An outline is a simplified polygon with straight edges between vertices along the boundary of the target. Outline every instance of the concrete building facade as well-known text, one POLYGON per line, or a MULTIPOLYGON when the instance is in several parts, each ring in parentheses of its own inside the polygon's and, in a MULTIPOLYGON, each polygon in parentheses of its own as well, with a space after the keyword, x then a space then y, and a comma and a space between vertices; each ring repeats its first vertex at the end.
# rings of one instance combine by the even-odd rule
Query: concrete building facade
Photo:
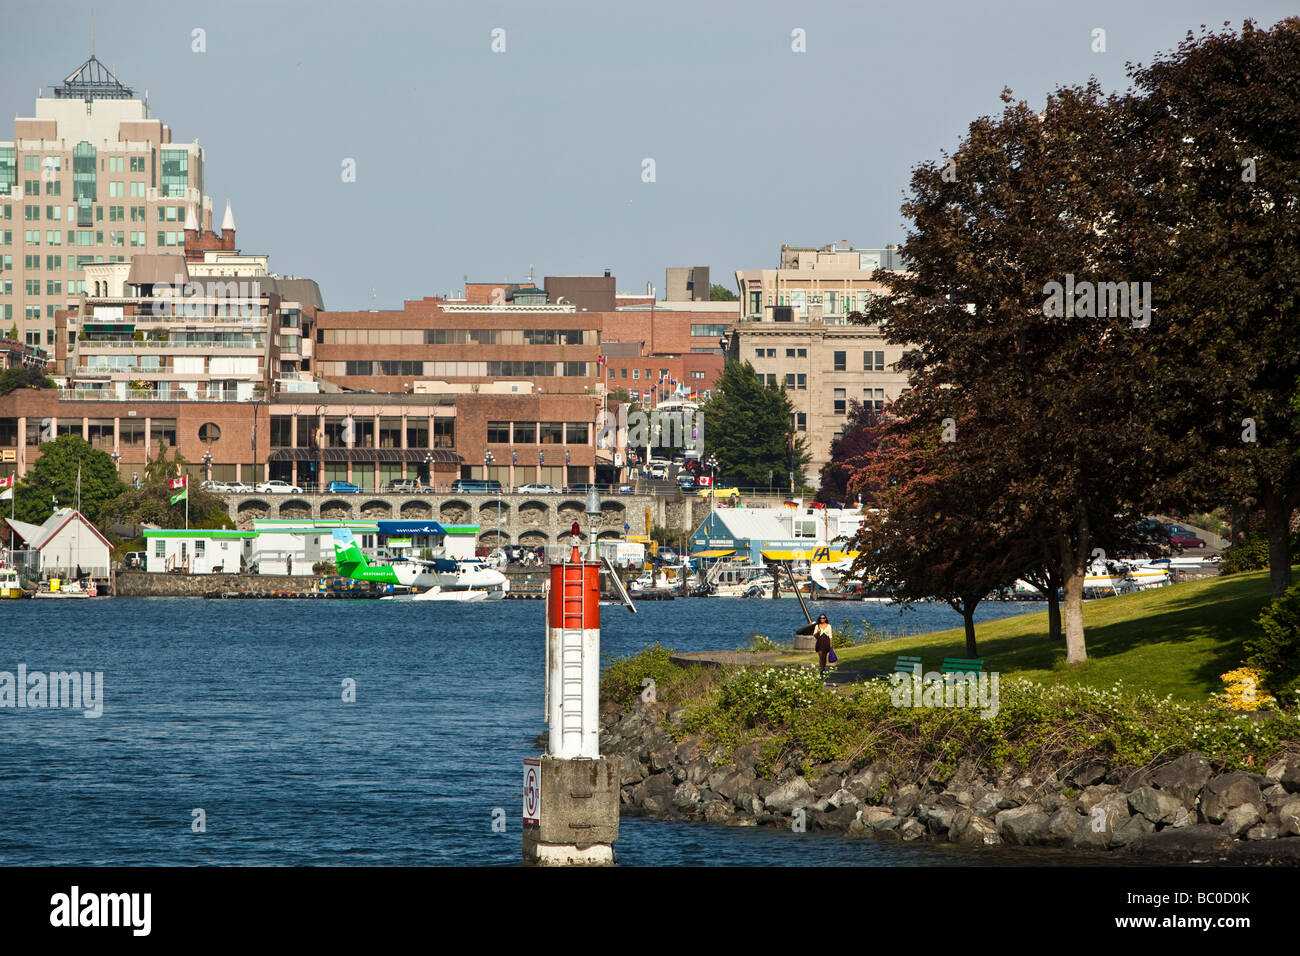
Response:
POLYGON ((728 338, 728 361, 748 361, 764 381, 784 386, 792 403, 795 429, 806 437, 811 455, 808 476, 815 487, 821 467, 829 460, 831 443, 843 433, 851 400, 873 405, 878 410, 908 387, 906 375, 893 369, 906 348, 888 344, 879 326, 854 323, 850 318, 883 288, 875 273, 883 268, 902 268, 894 249, 858 250, 845 243, 816 249, 782 246, 780 269, 737 272, 737 283, 743 292, 742 315, 728 338))

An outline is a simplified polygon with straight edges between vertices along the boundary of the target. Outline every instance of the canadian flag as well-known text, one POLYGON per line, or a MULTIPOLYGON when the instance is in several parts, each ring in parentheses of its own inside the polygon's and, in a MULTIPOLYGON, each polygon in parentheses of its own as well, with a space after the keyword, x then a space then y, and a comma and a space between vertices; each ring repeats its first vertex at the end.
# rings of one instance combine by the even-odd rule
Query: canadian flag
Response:
POLYGON ((180 477, 169 479, 168 484, 170 490, 179 490, 187 487, 188 483, 188 476, 180 476, 180 477))
POLYGON ((713 476, 699 476, 696 483, 701 487, 711 487, 713 484, 713 476))
POLYGON ((15 477, 11 475, 7 477, 0 477, 0 488, 9 488, 14 486, 15 482, 15 477))

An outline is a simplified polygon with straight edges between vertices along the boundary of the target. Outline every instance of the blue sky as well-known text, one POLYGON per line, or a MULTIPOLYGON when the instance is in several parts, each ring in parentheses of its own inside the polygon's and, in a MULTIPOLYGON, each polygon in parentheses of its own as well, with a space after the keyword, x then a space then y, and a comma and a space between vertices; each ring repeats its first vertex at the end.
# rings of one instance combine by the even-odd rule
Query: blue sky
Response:
POLYGON ((1037 104, 1052 87, 1097 77, 1108 90, 1126 87, 1125 64, 1173 48, 1188 30, 1251 18, 1268 26, 1295 10, 1280 0, 1055 3, 966 0, 904 3, 638 2, 254 2, 6 1, 6 22, 15 29, 0 67, 7 140, 13 115, 31 116, 38 87, 48 91, 89 55, 91 7, 95 10, 96 54, 127 85, 148 94, 153 115, 169 124, 177 141, 201 140, 206 152, 206 186, 219 216, 231 199, 244 252, 268 252, 277 271, 316 278, 330 309, 395 308, 405 299, 450 292, 470 281, 520 280, 535 265, 538 275, 615 273, 620 290, 662 289, 666 266, 707 265, 731 288, 735 269, 775 267, 780 244, 818 245, 845 239, 863 248, 901 241, 905 231, 899 210, 912 165, 952 148, 972 119, 997 111, 1003 86, 1037 104), (1093 29, 1106 30, 1106 53, 1092 52, 1093 29), (342 162, 356 162, 356 182, 342 182, 342 162), (207 52, 193 52, 193 30, 203 29, 207 52), (795 29, 804 30, 806 53, 791 50, 795 29), (645 159, 654 159, 655 182, 641 181, 645 159), (504 29, 505 52, 491 50, 496 28, 504 29))

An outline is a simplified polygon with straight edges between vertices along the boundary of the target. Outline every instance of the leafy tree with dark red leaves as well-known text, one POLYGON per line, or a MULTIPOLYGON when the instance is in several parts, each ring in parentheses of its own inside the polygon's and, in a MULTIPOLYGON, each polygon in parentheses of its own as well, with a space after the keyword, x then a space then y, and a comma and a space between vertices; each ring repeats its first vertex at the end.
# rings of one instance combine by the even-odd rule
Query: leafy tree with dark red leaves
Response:
POLYGON ((864 458, 876 448, 878 441, 878 427, 882 416, 873 406, 850 399, 843 436, 831 443, 830 460, 822 466, 820 487, 814 500, 826 504, 842 503, 847 505, 856 501, 857 493, 849 491, 849 483, 856 470, 865 463, 864 458))
MULTIPOLYGON (((898 401, 903 427, 927 436, 949 426, 952 440, 939 450, 959 472, 950 482, 971 496, 967 505, 959 494, 946 503, 966 516, 968 530, 997 519, 989 534, 1008 548, 1016 544, 1023 569, 1044 566, 1043 555, 1051 555, 1063 581, 1066 658, 1071 664, 1086 661, 1082 608, 1083 585, 1094 547, 1122 539, 1157 501, 1169 468, 1169 442, 1157 430, 1148 406, 1160 398, 1141 296, 1121 307, 1117 283, 1141 282, 1134 251, 1159 238, 1159 229, 1128 213, 1146 198, 1134 185, 1128 149, 1132 120, 1124 99, 1103 96, 1095 82, 1083 87, 1057 89, 1040 111, 1004 93, 1004 113, 975 121, 949 160, 917 167, 903 212, 914 226, 901 250, 909 271, 881 274, 888 293, 873 300, 865 319, 882 323, 890 342, 910 347, 897 366, 908 373, 913 390, 898 401), (1103 306, 1065 292, 1070 287, 1110 290, 1103 306)), ((969 574, 978 559, 968 554, 943 566, 969 574)))

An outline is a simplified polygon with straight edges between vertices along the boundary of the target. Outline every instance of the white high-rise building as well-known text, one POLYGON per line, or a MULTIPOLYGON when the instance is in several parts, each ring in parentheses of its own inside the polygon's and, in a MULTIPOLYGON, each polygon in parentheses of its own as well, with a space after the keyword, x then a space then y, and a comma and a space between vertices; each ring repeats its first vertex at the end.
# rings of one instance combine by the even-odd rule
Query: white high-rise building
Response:
POLYGON ((184 255, 186 209, 196 210, 197 224, 204 231, 212 227, 212 202, 204 193, 204 153, 199 143, 173 144, 171 128, 150 116, 148 103, 122 84, 93 55, 49 95, 37 98, 34 117, 14 119, 14 140, 0 143, 0 336, 15 332, 18 340, 54 353, 56 312, 76 302, 85 288, 85 266, 94 262, 127 262, 136 253, 184 255))

